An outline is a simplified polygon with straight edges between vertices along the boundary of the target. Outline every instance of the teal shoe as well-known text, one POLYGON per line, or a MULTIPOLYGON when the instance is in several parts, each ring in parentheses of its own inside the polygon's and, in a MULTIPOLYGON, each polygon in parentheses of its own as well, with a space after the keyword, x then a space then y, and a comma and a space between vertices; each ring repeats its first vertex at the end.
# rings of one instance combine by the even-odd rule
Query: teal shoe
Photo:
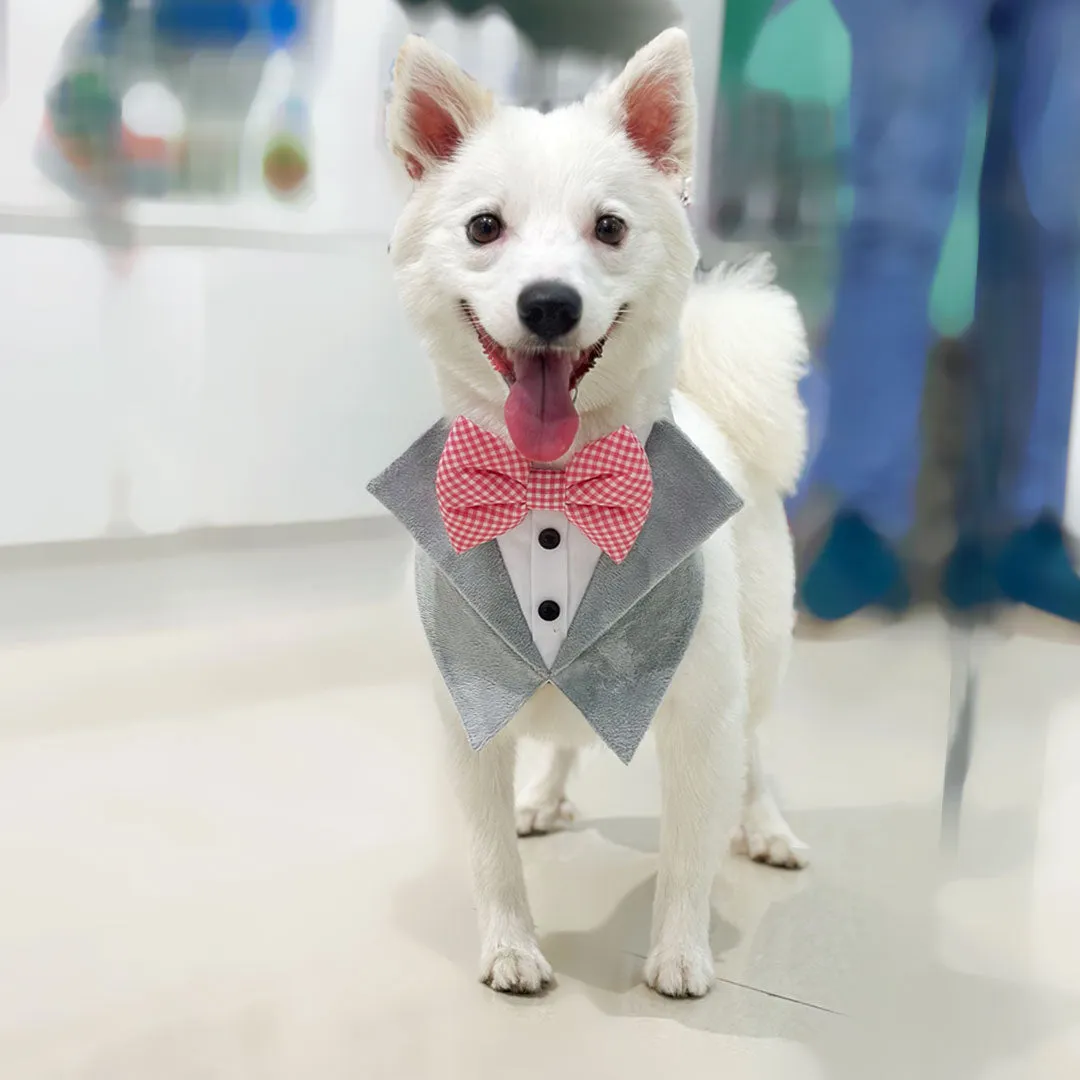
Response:
POLYGON ((1024 604, 1080 625, 1080 578, 1071 560, 1066 537, 1060 523, 1047 515, 1028 528, 1016 531, 1006 543, 997 561, 997 580, 1003 594, 1015 602, 1024 604))
POLYGON ((805 576, 799 591, 800 605, 818 620, 837 621, 870 607, 883 608, 893 613, 901 613, 911 605, 910 591, 901 562, 891 546, 856 513, 845 510, 834 519, 828 538, 805 576))
POLYGON ((945 602, 955 613, 970 614, 1002 600, 1003 596, 998 580, 996 560, 989 544, 977 538, 966 538, 960 540, 947 561, 942 575, 941 592, 945 602))

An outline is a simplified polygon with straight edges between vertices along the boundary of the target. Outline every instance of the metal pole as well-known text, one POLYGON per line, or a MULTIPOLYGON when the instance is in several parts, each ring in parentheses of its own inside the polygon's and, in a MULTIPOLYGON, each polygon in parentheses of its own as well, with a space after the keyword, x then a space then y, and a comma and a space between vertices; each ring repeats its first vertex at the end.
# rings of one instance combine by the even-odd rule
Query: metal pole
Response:
POLYGON ((958 847, 964 791, 972 758, 979 684, 980 664, 986 630, 973 622, 953 626, 951 633, 951 694, 948 741, 944 772, 940 833, 942 849, 954 856, 958 847))

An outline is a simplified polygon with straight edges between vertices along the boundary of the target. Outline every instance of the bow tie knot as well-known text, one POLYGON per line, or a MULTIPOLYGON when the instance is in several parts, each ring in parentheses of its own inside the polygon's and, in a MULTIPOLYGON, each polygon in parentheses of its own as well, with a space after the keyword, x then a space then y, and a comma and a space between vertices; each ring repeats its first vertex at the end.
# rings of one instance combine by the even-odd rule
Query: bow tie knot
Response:
POLYGON ((625 559, 645 522, 651 504, 653 485, 647 454, 628 426, 584 447, 563 470, 535 468, 513 448, 467 419, 459 416, 451 426, 436 474, 436 495, 453 549, 460 553, 503 534, 520 524, 530 510, 560 511, 592 541, 618 563, 625 559))
POLYGON ((567 480, 565 471, 550 469, 541 469, 530 467, 526 485, 525 502, 529 510, 545 510, 565 512, 566 507, 567 480))

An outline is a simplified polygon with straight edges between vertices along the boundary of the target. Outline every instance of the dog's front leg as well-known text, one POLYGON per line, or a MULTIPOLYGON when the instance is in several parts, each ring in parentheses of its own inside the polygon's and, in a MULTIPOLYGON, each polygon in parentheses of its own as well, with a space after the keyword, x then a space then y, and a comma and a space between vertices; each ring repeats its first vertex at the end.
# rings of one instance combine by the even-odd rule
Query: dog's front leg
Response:
POLYGON ((644 969, 647 985, 669 997, 699 997, 707 994, 714 980, 714 966, 710 944, 710 896, 722 833, 724 796, 738 791, 740 763, 730 757, 741 741, 732 735, 741 732, 744 701, 732 702, 724 715, 708 699, 673 701, 655 720, 662 788, 662 812, 659 868, 653 914, 652 947, 644 969))
POLYGON ((440 709, 447 729, 450 762, 456 790, 463 809, 468 836, 481 943, 480 979, 497 991, 522 994, 537 993, 552 980, 552 969, 539 948, 529 907, 516 834, 514 804, 515 741, 505 731, 477 752, 467 742, 457 711, 445 693, 439 693, 440 709))

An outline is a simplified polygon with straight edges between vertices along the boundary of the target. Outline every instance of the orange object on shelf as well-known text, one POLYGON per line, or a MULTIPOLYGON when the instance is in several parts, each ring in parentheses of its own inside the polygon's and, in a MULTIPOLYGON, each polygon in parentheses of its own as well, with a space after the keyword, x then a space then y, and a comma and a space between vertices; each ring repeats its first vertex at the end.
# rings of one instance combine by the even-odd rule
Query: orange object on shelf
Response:
POLYGON ((279 194, 292 195, 302 187, 309 175, 309 167, 306 153, 296 140, 288 137, 281 137, 271 141, 264 156, 263 173, 265 181, 271 190, 279 194))

